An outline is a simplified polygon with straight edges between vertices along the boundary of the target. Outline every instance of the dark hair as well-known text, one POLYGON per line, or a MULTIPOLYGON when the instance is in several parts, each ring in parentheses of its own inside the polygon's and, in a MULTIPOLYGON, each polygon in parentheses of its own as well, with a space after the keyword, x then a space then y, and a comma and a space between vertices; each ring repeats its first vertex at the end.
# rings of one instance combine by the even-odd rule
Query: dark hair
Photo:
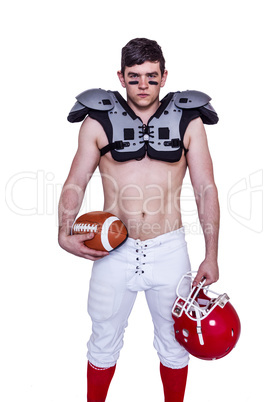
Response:
POLYGON ((128 42, 125 47, 122 48, 121 69, 123 75, 126 67, 131 67, 134 65, 140 65, 147 61, 156 62, 158 61, 160 64, 160 71, 163 76, 165 69, 165 60, 161 48, 156 41, 143 38, 137 38, 128 42))

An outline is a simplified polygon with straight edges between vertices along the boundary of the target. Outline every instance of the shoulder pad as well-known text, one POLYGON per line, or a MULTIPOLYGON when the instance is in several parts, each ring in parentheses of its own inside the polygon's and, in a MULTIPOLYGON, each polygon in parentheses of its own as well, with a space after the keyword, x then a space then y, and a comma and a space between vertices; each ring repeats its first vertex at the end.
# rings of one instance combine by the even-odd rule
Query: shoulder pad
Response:
POLYGON ((79 103, 88 108, 95 110, 108 111, 114 108, 114 101, 111 94, 107 91, 100 89, 91 89, 83 92, 79 94, 76 98, 79 103))
POLYGON ((177 107, 183 109, 187 109, 198 108, 206 105, 210 102, 211 98, 206 94, 202 92, 193 90, 188 90, 186 91, 180 92, 176 92, 174 95, 174 102, 177 107))

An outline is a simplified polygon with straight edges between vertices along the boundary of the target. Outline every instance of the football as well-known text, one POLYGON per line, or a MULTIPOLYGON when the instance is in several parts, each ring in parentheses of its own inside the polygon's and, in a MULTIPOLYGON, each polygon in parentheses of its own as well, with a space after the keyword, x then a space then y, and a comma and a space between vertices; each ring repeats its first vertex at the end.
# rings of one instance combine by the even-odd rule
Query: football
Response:
POLYGON ((128 236, 127 230, 123 222, 118 218, 114 215, 110 213, 102 211, 95 211, 84 214, 77 218, 72 227, 72 235, 83 234, 93 232, 94 236, 93 238, 84 242, 86 246, 92 249, 102 251, 106 251, 110 252, 124 243, 128 236))

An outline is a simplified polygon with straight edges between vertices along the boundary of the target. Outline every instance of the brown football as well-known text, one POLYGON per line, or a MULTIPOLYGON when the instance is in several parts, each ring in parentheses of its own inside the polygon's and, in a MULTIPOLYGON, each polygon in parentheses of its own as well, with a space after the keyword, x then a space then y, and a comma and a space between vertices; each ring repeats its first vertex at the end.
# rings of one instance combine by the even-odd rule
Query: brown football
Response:
POLYGON ((110 213, 102 211, 95 211, 84 214, 77 218, 72 227, 72 235, 80 234, 84 234, 92 232, 94 233, 93 239, 85 241, 85 245, 90 248, 96 250, 109 252, 118 247, 127 239, 128 235, 127 229, 122 221, 114 215, 110 213))

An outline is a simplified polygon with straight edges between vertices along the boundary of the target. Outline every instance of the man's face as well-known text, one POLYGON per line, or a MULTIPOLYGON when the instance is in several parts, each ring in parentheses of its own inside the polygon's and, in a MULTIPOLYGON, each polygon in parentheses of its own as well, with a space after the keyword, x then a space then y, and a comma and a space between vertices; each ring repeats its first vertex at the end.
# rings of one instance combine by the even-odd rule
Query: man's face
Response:
POLYGON ((159 96, 160 88, 164 86, 167 76, 167 71, 164 72, 163 77, 161 74, 159 62, 152 62, 148 61, 140 65, 135 65, 131 67, 126 67, 125 69, 124 76, 119 70, 118 76, 123 87, 126 88, 127 94, 128 103, 132 106, 133 105, 139 108, 147 108, 151 106, 155 103, 159 103, 159 96))

